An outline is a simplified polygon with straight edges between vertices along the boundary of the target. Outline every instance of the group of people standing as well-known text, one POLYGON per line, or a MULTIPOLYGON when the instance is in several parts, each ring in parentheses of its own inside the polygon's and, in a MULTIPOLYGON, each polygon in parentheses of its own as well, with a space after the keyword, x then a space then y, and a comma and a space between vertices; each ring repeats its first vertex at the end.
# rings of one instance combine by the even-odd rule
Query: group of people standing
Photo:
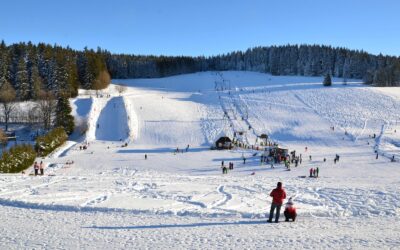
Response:
POLYGON ((221 163, 222 174, 226 174, 228 173, 228 169, 231 170, 235 169, 234 168, 234 164, 233 162, 229 162, 228 167, 226 166, 225 165, 223 160, 221 163))
POLYGON ((319 167, 315 167, 317 168, 310 168, 309 173, 310 171, 310 173, 309 177, 313 177, 317 178, 319 175, 319 167))
POLYGON ((34 164, 34 172, 35 176, 39 175, 39 171, 40 171, 40 175, 44 175, 44 164, 42 160, 39 165, 36 161, 34 164))

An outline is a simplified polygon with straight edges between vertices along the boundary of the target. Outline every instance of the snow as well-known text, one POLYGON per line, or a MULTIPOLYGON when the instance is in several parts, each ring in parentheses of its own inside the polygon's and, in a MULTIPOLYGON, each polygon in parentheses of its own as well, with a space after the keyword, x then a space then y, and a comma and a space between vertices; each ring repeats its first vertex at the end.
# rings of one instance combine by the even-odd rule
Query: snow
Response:
POLYGON ((76 120, 85 119, 88 123, 88 130, 83 137, 72 139, 44 160, 47 166, 45 176, 30 176, 32 169, 25 174, 0 175, 0 212, 4 217, 0 237, 1 244, 10 248, 182 248, 201 249, 218 248, 249 249, 293 247, 298 248, 397 248, 400 244, 399 217, 400 198, 399 145, 400 92, 398 88, 385 89, 368 87, 355 80, 346 85, 336 78, 332 87, 323 87, 319 77, 286 77, 250 72, 205 72, 155 79, 112 80, 116 83, 128 85, 127 90, 120 95, 112 84, 102 97, 80 91, 81 95, 71 101, 76 120), (244 131, 243 142, 258 145, 257 136, 265 132, 276 142, 303 155, 302 165, 287 172, 283 165, 276 165, 274 169, 267 165, 260 165, 260 151, 247 149, 221 150, 209 150, 220 135, 232 136, 236 131, 244 131), (281 180, 289 197, 293 197, 299 215, 296 223, 265 224, 271 200, 268 194, 281 180), (234 162, 234 169, 226 175, 221 174, 221 161, 234 162), (320 178, 306 178, 311 167, 320 167, 320 178), (332 162, 336 153, 341 156, 339 163, 332 162), (228 88, 223 91, 215 91, 215 87, 228 88), (87 145, 87 150, 79 150, 81 145, 87 145), (396 162, 389 161, 394 154, 396 162), (248 160, 243 165, 242 156, 248 160), (380 154, 377 160, 375 150, 380 154))

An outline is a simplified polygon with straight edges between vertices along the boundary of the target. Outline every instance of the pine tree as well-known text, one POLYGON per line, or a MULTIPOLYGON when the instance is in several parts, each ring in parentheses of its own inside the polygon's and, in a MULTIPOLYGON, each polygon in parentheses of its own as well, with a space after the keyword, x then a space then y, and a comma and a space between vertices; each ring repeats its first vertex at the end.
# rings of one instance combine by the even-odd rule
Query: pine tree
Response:
POLYGON ((15 85, 17 92, 18 98, 21 100, 25 100, 29 99, 30 95, 30 86, 29 81, 25 58, 21 57, 18 62, 17 70, 15 80, 15 85))
POLYGON ((324 86, 331 86, 332 84, 331 75, 328 73, 325 77, 323 83, 324 86))
POLYGON ((74 123, 74 118, 71 114, 72 110, 68 99, 64 94, 60 94, 58 98, 56 110, 55 127, 63 127, 67 134, 69 135, 73 133, 75 124, 74 123))
POLYGON ((33 65, 31 70, 30 85, 30 98, 34 99, 38 99, 41 92, 44 88, 43 85, 43 81, 39 74, 39 71, 37 66, 35 65, 33 65))
POLYGON ((69 97, 76 97, 78 94, 78 89, 80 85, 79 79, 78 76, 78 71, 75 59, 69 59, 69 60, 66 66, 67 68, 68 75, 67 82, 66 90, 69 94, 69 97))

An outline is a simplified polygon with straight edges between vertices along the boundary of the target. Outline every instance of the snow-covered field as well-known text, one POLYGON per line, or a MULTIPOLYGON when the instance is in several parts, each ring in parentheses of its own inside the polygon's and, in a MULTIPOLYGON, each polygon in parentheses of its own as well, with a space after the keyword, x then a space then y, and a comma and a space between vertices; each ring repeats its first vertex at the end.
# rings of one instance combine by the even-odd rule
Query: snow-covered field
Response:
POLYGON ((45 176, 37 177, 26 175, 0 175, 0 212, 3 226, 0 230, 0 248, 130 248, 165 249, 264 248, 391 249, 400 248, 400 150, 400 88, 385 89, 368 87, 354 81, 344 86, 338 78, 332 87, 322 87, 321 78, 311 77, 278 77, 260 73, 227 71, 223 72, 206 72, 156 79, 114 80, 102 97, 82 95, 71 101, 76 120, 89 122, 86 135, 80 137, 75 133, 72 140, 44 160, 48 166, 45 176), (288 172, 283 165, 276 165, 274 169, 260 163, 260 151, 239 149, 227 151, 209 150, 221 133, 232 136, 235 131, 244 131, 243 141, 251 145, 256 144, 256 137, 265 132, 276 142, 304 156, 302 164, 288 172), (278 181, 282 181, 289 197, 293 197, 299 213, 298 221, 291 223, 267 224, 266 219, 271 201, 269 194, 278 181), (235 168, 226 175, 221 175, 221 160, 234 163, 235 168), (308 170, 319 166, 320 178, 308 178, 308 170), (113 84, 124 84, 129 87, 120 95, 113 84), (340 161, 335 165, 333 159, 336 153, 340 155, 340 161), (79 150, 86 141, 88 150, 79 150), (175 153, 177 147, 184 152, 175 153), (247 158, 246 165, 242 160, 243 156, 247 158), (214 89, 225 88, 223 92, 214 89))

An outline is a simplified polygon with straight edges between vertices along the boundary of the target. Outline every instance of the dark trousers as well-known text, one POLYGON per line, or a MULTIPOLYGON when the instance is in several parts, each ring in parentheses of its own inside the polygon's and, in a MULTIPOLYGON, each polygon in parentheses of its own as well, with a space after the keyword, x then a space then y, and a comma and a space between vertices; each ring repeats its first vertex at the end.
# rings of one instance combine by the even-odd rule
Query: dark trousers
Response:
POLYGON ((272 220, 274 214, 274 210, 276 209, 275 222, 278 222, 279 220, 280 213, 281 207, 283 205, 279 204, 272 203, 271 206, 269 217, 269 221, 273 221, 272 220))
POLYGON ((38 174, 39 169, 38 171, 38 169, 34 169, 35 175, 36 177, 38 174))
POLYGON ((40 175, 44 175, 44 169, 40 169, 40 175))

